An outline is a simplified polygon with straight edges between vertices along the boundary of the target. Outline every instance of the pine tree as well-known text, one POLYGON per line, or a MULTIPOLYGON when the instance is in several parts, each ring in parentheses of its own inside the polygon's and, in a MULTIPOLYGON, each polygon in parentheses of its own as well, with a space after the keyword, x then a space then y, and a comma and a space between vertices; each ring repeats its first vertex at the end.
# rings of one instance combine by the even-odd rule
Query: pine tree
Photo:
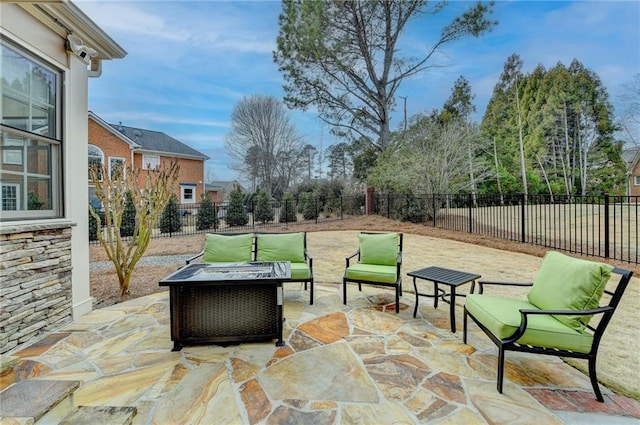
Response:
POLYGON ((120 236, 125 237, 133 236, 135 225, 136 213, 136 209, 130 192, 126 192, 125 204, 122 216, 122 221, 120 227, 120 236))
POLYGON ((243 195, 241 189, 238 188, 233 190, 230 194, 230 200, 228 209, 225 218, 226 221, 229 226, 245 226, 248 222, 248 214, 246 213, 243 201, 243 195))
POLYGON ((182 226, 180 214, 176 197, 174 194, 170 199, 163 211, 160 222, 160 231, 163 233, 172 233, 179 232, 182 226))
POLYGON ((256 193, 256 204, 254 213, 255 221, 262 223, 266 223, 274 220, 274 213, 270 202, 269 197, 265 191, 259 189, 256 193))
POLYGON ((197 215, 196 226, 196 230, 204 230, 213 228, 217 230, 219 223, 217 215, 217 209, 209 197, 204 194, 203 193, 197 215))
POLYGON ((286 192, 283 196, 282 203, 280 209, 280 216, 279 223, 285 223, 296 222, 297 220, 296 207, 294 197, 291 192, 286 192))

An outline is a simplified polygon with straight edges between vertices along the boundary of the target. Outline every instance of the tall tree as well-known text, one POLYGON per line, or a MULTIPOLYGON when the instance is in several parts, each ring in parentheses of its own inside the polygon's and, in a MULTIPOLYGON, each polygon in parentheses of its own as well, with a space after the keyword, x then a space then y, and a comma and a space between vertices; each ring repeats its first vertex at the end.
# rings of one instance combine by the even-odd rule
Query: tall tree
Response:
POLYGON ((381 151, 389 144, 390 116, 394 107, 397 90, 405 79, 431 67, 430 58, 446 44, 469 35, 477 36, 491 29, 497 22, 486 18, 492 11, 493 2, 485 4, 477 3, 444 27, 435 42, 419 58, 397 57, 398 42, 407 25, 412 19, 441 12, 446 6, 446 2, 438 2, 431 6, 424 0, 355 0, 349 1, 299 0, 284 0, 279 20, 280 27, 274 59, 285 78, 285 101, 290 108, 306 109, 313 105, 318 109, 321 119, 333 126, 336 132, 354 132, 368 140, 381 151))
POLYGON ((636 73, 629 82, 623 84, 622 89, 618 97, 618 101, 621 106, 621 113, 619 117, 619 124, 623 134, 623 138, 627 141, 629 145, 640 145, 640 73, 636 73))
POLYGON ((327 153, 329 174, 329 178, 347 180, 350 174, 350 170, 352 166, 348 151, 349 147, 344 141, 336 144, 332 145, 327 148, 327 153))
POLYGON ((258 185, 271 195, 278 172, 278 159, 283 159, 283 153, 299 153, 302 148, 301 138, 297 133, 287 114, 281 101, 272 96, 253 95, 242 99, 233 109, 231 120, 231 129, 225 139, 225 148, 234 161, 230 166, 247 177, 258 181, 258 185))

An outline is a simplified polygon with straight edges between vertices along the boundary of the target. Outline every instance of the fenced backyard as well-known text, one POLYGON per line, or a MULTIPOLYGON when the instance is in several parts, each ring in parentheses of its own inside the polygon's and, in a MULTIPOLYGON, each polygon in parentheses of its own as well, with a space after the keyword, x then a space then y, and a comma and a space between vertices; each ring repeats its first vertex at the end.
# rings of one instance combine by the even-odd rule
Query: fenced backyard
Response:
MULTIPOLYGON (((254 217, 255 204, 245 205, 248 222, 241 226, 229 226, 226 217, 229 207, 228 203, 215 204, 218 224, 206 229, 198 229, 197 218, 200 204, 183 204, 178 207, 180 230, 161 232, 159 228, 155 229, 153 237, 172 237, 202 233, 258 231, 262 229, 333 221, 369 213, 375 213, 395 220, 408 221, 450 230, 485 235, 496 238, 532 244, 569 252, 638 264, 640 260, 639 250, 640 232, 640 197, 618 196, 562 196, 510 194, 506 195, 456 195, 446 194, 430 195, 374 194, 368 203, 364 196, 345 196, 335 199, 311 199, 306 207, 297 202, 272 203, 273 221, 261 222, 254 217), (290 211, 295 211, 295 222, 291 218, 290 211)), ((92 240, 91 244, 97 244, 98 240, 92 240)))

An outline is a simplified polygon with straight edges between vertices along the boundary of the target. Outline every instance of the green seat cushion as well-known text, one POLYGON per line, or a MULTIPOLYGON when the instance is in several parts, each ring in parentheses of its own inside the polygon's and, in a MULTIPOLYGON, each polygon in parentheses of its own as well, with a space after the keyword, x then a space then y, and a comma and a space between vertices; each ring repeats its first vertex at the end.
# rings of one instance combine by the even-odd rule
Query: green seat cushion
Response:
POLYGON ((291 267, 291 280, 309 280, 311 277, 311 272, 309 267, 307 263, 290 263, 291 267))
POLYGON ((260 261, 289 261, 293 263, 301 263, 305 262, 304 249, 304 233, 299 232, 297 233, 269 234, 258 234, 256 243, 257 250, 256 259, 260 261))
MULTIPOLYGON (((500 339, 508 338, 517 330, 521 322, 520 309, 538 309, 534 305, 526 301, 479 294, 468 294, 465 300, 465 308, 471 314, 493 334, 500 339)), ((527 329, 522 337, 517 342, 524 345, 530 345, 549 348, 554 348, 586 353, 590 351, 594 336, 588 332, 571 328, 550 315, 530 315, 528 318, 527 329)))
POLYGON ((389 266, 397 264, 399 236, 397 233, 379 234, 375 234, 359 233, 360 263, 370 264, 385 265, 389 266))
POLYGON ((239 262, 252 261, 253 233, 246 233, 248 234, 234 235, 207 234, 203 259, 204 262, 239 262))
MULTIPOLYGON (((597 308, 605 287, 611 275, 612 266, 604 264, 575 258, 556 252, 548 252, 545 256, 541 266, 535 278, 534 283, 527 296, 529 302, 540 309, 549 310, 584 310, 597 308)), ((559 316, 555 318, 574 329, 582 329, 592 316, 559 316)))
POLYGON ((397 269, 396 265, 391 266, 381 265, 377 265, 357 263, 347 268, 345 272, 345 277, 349 280, 367 281, 371 282, 388 283, 395 283, 397 279, 397 269))

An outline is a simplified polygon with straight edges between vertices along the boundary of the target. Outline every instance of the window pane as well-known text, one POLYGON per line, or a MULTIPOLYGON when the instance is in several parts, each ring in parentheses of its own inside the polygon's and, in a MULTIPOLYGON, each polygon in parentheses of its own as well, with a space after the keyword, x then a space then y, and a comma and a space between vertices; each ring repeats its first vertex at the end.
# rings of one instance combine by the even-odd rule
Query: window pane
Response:
POLYGON ((2 44, 2 94, 3 100, 2 123, 8 125, 57 139, 56 124, 56 99, 57 75, 43 66, 31 60, 9 47, 2 44), (27 105, 32 105, 30 109, 27 105))
POLYGON ((27 156, 28 158, 27 163, 28 173, 40 175, 50 175, 50 152, 51 146, 43 142, 32 141, 30 145, 27 148, 27 156))
POLYGON ((28 189, 27 194, 27 210, 48 210, 52 208, 51 201, 51 179, 43 178, 29 177, 27 185, 28 189))

